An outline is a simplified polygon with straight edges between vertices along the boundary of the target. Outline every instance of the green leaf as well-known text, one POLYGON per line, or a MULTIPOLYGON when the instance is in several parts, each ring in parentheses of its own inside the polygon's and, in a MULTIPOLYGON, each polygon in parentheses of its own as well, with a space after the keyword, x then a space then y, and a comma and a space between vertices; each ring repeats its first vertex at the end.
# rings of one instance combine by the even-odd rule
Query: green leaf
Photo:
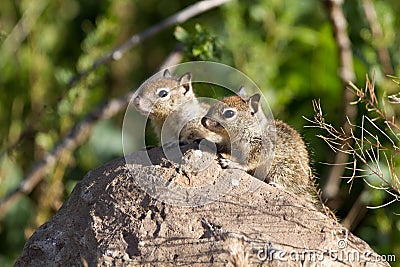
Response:
POLYGON ((175 29, 174 34, 175 38, 179 41, 184 43, 188 40, 189 36, 188 32, 183 28, 181 26, 177 26, 175 29))

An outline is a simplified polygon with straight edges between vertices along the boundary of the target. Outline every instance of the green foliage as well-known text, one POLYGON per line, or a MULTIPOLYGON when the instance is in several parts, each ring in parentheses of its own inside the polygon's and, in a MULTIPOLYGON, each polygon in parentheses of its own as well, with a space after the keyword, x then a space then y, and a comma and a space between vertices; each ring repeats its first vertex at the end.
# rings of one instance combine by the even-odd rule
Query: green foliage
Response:
MULTIPOLYGON (((92 9, 95 20, 80 16, 84 12, 88 14, 87 10, 82 10, 84 4, 77 1, 44 1, 29 2, 23 1, 12 6, 9 1, 1 1, 0 8, 8 16, 3 16, 0 21, 2 36, 0 53, 1 65, 4 75, 0 75, 0 135, 2 140, 0 178, 0 197, 4 197, 9 192, 15 188, 32 166, 33 162, 44 156, 70 129, 76 121, 110 95, 106 82, 108 78, 106 66, 92 74, 71 89, 67 88, 67 83, 76 71, 74 65, 81 69, 92 63, 111 48, 118 32, 116 20, 111 14, 112 10, 107 7, 109 3, 103 2, 105 9, 109 14, 92 9), (20 39, 13 37, 23 33, 14 25, 28 22, 25 36, 20 39), (87 36, 75 34, 84 29, 70 27, 79 21, 86 26, 87 36), (86 25, 92 25, 91 29, 86 25)), ((84 161, 78 157, 65 165, 60 163, 53 169, 49 170, 46 178, 33 193, 30 198, 25 198, 9 209, 0 224, 1 247, 0 266, 10 266, 21 250, 28 236, 41 224, 48 219, 59 208, 50 203, 61 203, 67 195, 59 194, 50 195, 39 193, 43 191, 54 192, 64 192, 64 187, 60 182, 66 172, 67 166, 78 169, 78 177, 82 177, 84 173, 118 154, 114 151, 102 150, 101 160, 94 160, 92 165, 84 165, 84 161), (48 200, 43 200, 41 196, 46 196, 48 200)), ((83 158, 97 159, 100 155, 89 150, 80 154, 83 158)), ((71 178, 66 175, 63 180, 68 183, 71 178)), ((97 143, 90 146, 96 147, 97 143)))
MULTIPOLYGON (((276 117, 286 121, 302 133, 311 151, 315 171, 322 182, 331 167, 318 162, 332 162, 333 154, 323 141, 314 136, 320 133, 314 129, 302 129, 307 123, 302 117, 313 118, 311 99, 320 99, 327 120, 336 126, 340 125, 342 86, 338 74, 339 57, 331 26, 321 0, 275 0, 233 1, 217 9, 198 16, 181 25, 158 34, 125 54, 120 60, 105 64, 70 88, 67 84, 77 72, 85 69, 112 49, 129 39, 132 34, 140 32, 196 1, 180 1, 154 0, 145 1, 117 0, 112 1, 54 0, 20 1, 2 0, 0 4, 0 128, 1 147, 0 170, 0 199, 15 187, 36 161, 40 159, 64 137, 75 123, 105 100, 118 96, 139 85, 156 71, 178 40, 184 47, 185 60, 213 60, 230 65, 245 73, 260 87, 276 117)), ((50 170, 42 183, 30 194, 8 209, 7 215, 0 220, 0 266, 11 266, 30 234, 60 208, 50 203, 61 203, 68 197, 73 187, 88 171, 109 160, 121 155, 121 123, 123 114, 95 126, 87 142, 75 151, 68 153, 50 170), (44 194, 50 187, 61 194, 54 195, 44 194)), ((385 76, 377 52, 378 48, 387 48, 394 71, 393 75, 400 76, 400 37, 399 0, 373 1, 382 30, 382 38, 374 38, 364 14, 361 0, 346 1, 344 6, 353 51, 358 86, 363 87, 366 73, 376 75, 376 91, 379 99, 399 93, 399 87, 385 76)), ((380 253, 400 255, 398 208, 396 204, 383 208, 369 211, 356 229, 356 233, 380 253)), ((355 182, 349 196, 348 185, 343 183, 344 206, 337 212, 345 214, 364 187, 362 180, 355 182)), ((363 201, 370 206, 382 205, 388 201, 387 194, 371 189, 363 201)), ((223 94, 221 88, 200 84, 205 96, 219 96, 223 94)), ((399 115, 397 104, 387 104, 383 107, 391 116, 399 115)), ((368 115, 368 111, 361 105, 358 116, 368 115)), ((395 164, 399 167, 400 159, 396 155, 395 164)), ((383 123, 377 122, 382 129, 387 129, 383 123)))
MULTIPOLYGON (((292 117, 287 111, 287 107, 303 109, 306 104, 310 111, 310 104, 302 100, 309 98, 317 92, 322 97, 327 97, 339 100, 340 92, 336 89, 340 87, 339 78, 331 73, 336 73, 337 65, 336 48, 329 25, 323 15, 324 11, 318 1, 256 1, 248 5, 241 5, 237 2, 225 7, 225 25, 227 34, 225 44, 232 53, 233 62, 234 66, 245 73, 255 81, 268 99, 271 109, 283 119, 292 117), (328 53, 332 57, 325 57, 328 53), (305 64, 304 59, 309 63, 305 64), (301 101, 304 104, 298 105, 301 101)), ((300 127, 304 124, 297 118, 296 126, 300 127)), ((292 114, 298 114, 295 109, 292 114)))
POLYGON ((174 33, 176 39, 184 44, 185 58, 189 61, 203 60, 216 61, 221 58, 222 49, 222 45, 220 39, 210 33, 209 31, 199 24, 195 24, 195 32, 191 34, 186 31, 183 27, 177 26, 174 33))

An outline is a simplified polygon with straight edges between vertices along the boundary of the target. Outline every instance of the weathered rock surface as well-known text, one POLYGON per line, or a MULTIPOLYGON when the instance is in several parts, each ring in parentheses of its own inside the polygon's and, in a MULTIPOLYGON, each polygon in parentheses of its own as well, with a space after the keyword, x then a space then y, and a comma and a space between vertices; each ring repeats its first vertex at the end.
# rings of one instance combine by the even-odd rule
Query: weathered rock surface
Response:
POLYGON ((222 170, 215 160, 215 155, 186 146, 182 148, 184 153, 183 162, 176 159, 165 160, 161 148, 155 148, 148 151, 153 165, 148 162, 145 151, 135 153, 127 158, 120 158, 90 172, 75 188, 70 197, 53 218, 38 229, 27 242, 22 253, 14 266, 172 266, 246 266, 250 265, 277 266, 363 266, 389 265, 385 262, 380 263, 375 261, 379 256, 362 240, 349 233, 334 220, 317 211, 309 204, 295 196, 257 180, 240 170, 222 170))

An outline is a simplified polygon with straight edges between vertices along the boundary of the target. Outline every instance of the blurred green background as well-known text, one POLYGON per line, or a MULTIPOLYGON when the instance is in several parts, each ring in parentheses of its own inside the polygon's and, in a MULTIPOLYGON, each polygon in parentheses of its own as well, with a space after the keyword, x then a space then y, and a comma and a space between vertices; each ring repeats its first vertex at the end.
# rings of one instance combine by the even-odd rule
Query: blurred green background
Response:
MULTIPOLYGON (((311 124, 302 117, 313 118, 312 99, 320 99, 327 121, 339 128, 342 98, 342 85, 338 75, 339 56, 331 25, 322 1, 314 0, 280 0, 234 1, 195 17, 177 27, 170 27, 131 49, 119 60, 105 64, 70 88, 68 83, 72 76, 127 40, 131 35, 144 30, 196 1, 139 0, 35 0, 1 0, 0 5, 0 135, 1 139, 0 178, 0 199, 14 189, 28 172, 34 163, 42 158, 86 114, 105 101, 122 95, 139 85, 158 70, 159 66, 179 42, 184 45, 184 60, 211 60, 227 64, 245 73, 262 89, 276 118, 282 119, 301 132, 309 148, 316 176, 322 186, 332 166, 325 164, 333 161, 334 154, 317 135, 322 133, 319 129, 303 127, 311 124)), ((64 153, 30 194, 22 197, 8 208, 0 220, 0 266, 10 266, 19 255, 27 239, 39 226, 51 218, 68 197, 76 183, 90 170, 110 160, 123 155, 121 140, 123 111, 115 117, 97 123, 86 142, 76 150, 64 153)), ((399 0, 373 1, 382 35, 379 39, 374 38, 363 8, 366 0, 345 1, 343 8, 348 22, 348 32, 352 45, 357 86, 364 88, 366 74, 376 75, 376 87, 379 98, 398 92, 399 87, 384 74, 400 75, 400 16, 400 4, 399 0), (377 53, 380 48, 389 51, 392 73, 384 72, 377 53)), ((357 222, 352 227, 354 233, 366 241, 380 254, 394 254, 400 263, 400 238, 399 201, 388 206, 359 213, 357 222)), ((376 206, 391 201, 390 196, 379 190, 373 190, 358 178, 351 186, 343 179, 340 192, 333 207, 340 219, 345 219, 361 193, 364 205, 376 206)), ((359 117, 367 112, 364 106, 359 105, 359 117)), ((395 163, 400 164, 400 158, 395 156, 395 163)))

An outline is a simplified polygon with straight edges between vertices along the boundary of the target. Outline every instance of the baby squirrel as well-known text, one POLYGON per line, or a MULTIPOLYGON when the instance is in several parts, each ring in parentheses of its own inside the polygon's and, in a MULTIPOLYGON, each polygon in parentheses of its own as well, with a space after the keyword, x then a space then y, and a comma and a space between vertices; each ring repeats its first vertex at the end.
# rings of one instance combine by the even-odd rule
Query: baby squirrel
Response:
MULTIPOLYGON (((206 115, 201 121, 203 126, 221 137, 221 142, 217 143, 218 149, 222 156, 220 160, 222 167, 241 169, 270 184, 277 184, 286 190, 302 197, 318 207, 315 188, 309 162, 307 149, 299 133, 288 125, 281 121, 268 121, 261 107, 259 93, 247 98, 236 95, 223 98, 212 105, 206 115), (270 127, 273 123, 274 127, 270 127)), ((244 88, 240 89, 239 95, 244 95, 244 88)))
POLYGON ((209 105, 199 102, 193 91, 192 84, 192 77, 191 73, 184 73, 181 77, 177 78, 172 77, 168 69, 166 69, 163 74, 162 78, 151 80, 143 84, 138 90, 133 97, 133 102, 136 109, 144 115, 148 116, 151 120, 152 125, 160 139, 162 135, 168 139, 161 142, 177 141, 174 137, 179 138, 179 141, 187 143, 204 138, 215 140, 218 136, 213 133, 202 126, 200 120, 207 112, 209 105))

